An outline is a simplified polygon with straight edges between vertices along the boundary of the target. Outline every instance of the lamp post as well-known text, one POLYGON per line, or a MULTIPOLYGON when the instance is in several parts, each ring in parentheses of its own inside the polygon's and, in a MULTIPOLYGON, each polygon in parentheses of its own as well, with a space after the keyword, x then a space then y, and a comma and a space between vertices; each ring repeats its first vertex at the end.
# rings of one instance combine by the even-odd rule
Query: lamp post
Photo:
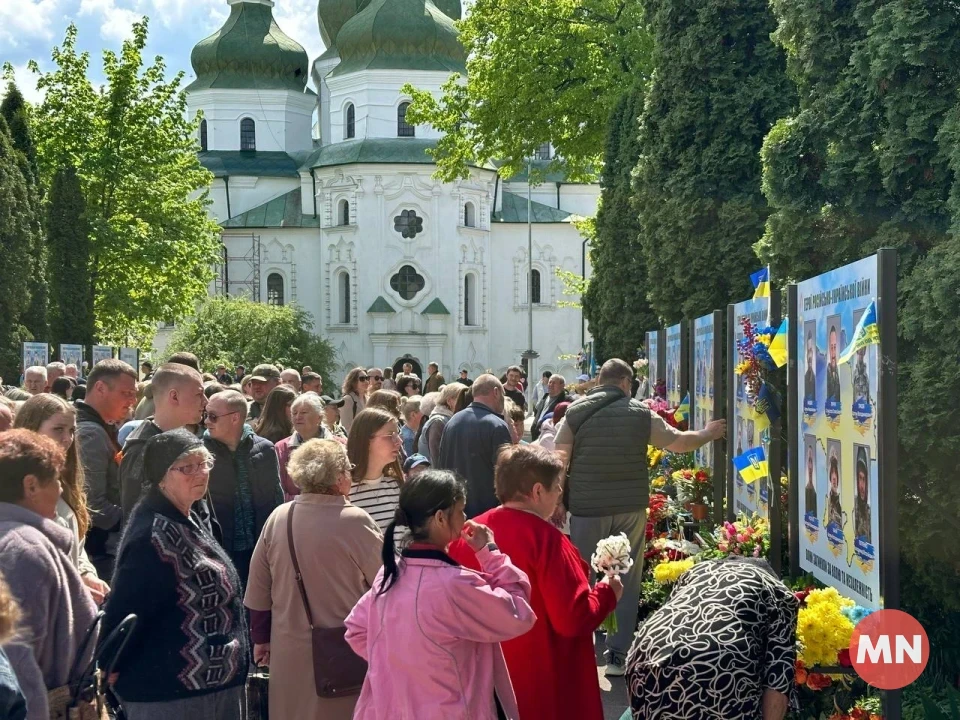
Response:
POLYGON ((532 361, 540 356, 533 348, 533 266, 532 217, 532 162, 528 160, 527 171, 527 180, 528 184, 527 201, 528 250, 528 348, 521 356, 527 361, 527 377, 528 407, 532 407, 534 372, 532 361))

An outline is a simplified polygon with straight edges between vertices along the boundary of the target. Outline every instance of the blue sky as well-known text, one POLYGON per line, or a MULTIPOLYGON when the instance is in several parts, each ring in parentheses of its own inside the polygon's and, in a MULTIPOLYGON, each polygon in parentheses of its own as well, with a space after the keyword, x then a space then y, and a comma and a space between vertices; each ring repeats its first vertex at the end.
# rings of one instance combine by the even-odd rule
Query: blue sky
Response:
MULTIPOLYGON (((91 76, 96 83, 101 81, 101 52, 104 48, 119 49, 133 22, 146 15, 150 20, 147 62, 157 55, 165 57, 169 77, 179 70, 187 71, 185 83, 193 77, 189 54, 197 42, 219 28, 230 11, 226 0, 0 0, 0 65, 9 61, 15 68, 17 82, 25 96, 33 102, 38 99, 33 75, 25 67, 30 59, 38 60, 42 69, 50 69, 50 50, 62 40, 65 29, 71 21, 77 24, 79 49, 91 52, 91 76)), ((283 31, 305 47, 312 60, 324 50, 317 25, 316 0, 275 0, 274 15, 283 31)))

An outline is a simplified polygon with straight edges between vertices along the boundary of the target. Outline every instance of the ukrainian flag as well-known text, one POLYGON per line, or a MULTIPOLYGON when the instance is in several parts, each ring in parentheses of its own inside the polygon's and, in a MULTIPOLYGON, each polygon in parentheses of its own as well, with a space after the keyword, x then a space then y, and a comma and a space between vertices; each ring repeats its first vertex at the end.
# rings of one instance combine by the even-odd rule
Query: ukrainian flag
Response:
POLYGON ((750 278, 754 288, 755 288, 754 299, 770 296, 769 277, 769 267, 766 267, 751 274, 750 278))
POLYGON ((757 447, 747 450, 742 454, 733 458, 734 465, 738 472, 746 483, 752 483, 759 479, 765 478, 769 476, 768 464, 763 447, 757 447))
POLYGON ((879 344, 880 340, 875 300, 872 300, 859 321, 854 332, 853 339, 838 359, 839 364, 849 362, 859 350, 871 344, 879 344))
POLYGON ((787 341, 788 327, 788 319, 784 319, 772 340, 768 349, 769 354, 778 367, 782 367, 787 363, 788 357, 787 341))
POLYGON ((687 393, 675 411, 674 416, 675 421, 678 423, 689 420, 690 404, 689 393, 687 393))

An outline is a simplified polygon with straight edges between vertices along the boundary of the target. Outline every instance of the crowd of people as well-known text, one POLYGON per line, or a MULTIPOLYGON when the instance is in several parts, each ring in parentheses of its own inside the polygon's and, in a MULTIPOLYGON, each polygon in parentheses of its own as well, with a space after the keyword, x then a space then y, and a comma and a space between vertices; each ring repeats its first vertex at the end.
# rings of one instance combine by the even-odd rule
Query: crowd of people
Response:
MULTIPOLYGON (((239 720, 245 717, 244 687, 252 666, 269 667, 269 714, 276 718, 495 718, 599 720, 603 715, 594 651, 596 630, 615 611, 619 631, 606 634, 606 672, 648 693, 651 662, 657 664, 657 683, 684 675, 684 655, 627 654, 635 637, 648 490, 647 444, 685 453, 724 436, 723 420, 696 431, 678 431, 634 397, 633 369, 620 359, 604 363, 590 392, 571 394, 565 378, 547 373, 530 389, 520 368, 447 382, 433 363, 422 381, 409 365, 394 378, 389 370, 354 368, 344 378, 338 399, 326 394, 319 374, 266 364, 205 372, 190 353, 176 353, 163 364, 136 369, 119 360, 102 360, 83 377, 67 368, 28 368, 22 390, 0 399, 0 682, 0 704, 20 697, 16 718, 46 719, 94 660, 111 654, 110 639, 132 614, 138 622, 123 651, 110 657, 109 691, 130 720, 176 717, 239 720), (623 578, 597 580, 588 563, 599 539, 622 532, 630 538, 634 565, 623 578), (74 381, 63 395, 52 386, 64 377, 74 381), (352 686, 348 676, 358 657, 364 660, 352 686), (317 657, 339 658, 332 668, 317 657)), ((670 693, 657 700, 632 701, 635 718, 664 717, 670 693)), ((762 682, 755 685, 764 720, 782 717, 762 682)), ((758 717, 727 712, 720 696, 714 718, 758 717)), ((778 674, 789 659, 786 648, 774 658, 778 674)))

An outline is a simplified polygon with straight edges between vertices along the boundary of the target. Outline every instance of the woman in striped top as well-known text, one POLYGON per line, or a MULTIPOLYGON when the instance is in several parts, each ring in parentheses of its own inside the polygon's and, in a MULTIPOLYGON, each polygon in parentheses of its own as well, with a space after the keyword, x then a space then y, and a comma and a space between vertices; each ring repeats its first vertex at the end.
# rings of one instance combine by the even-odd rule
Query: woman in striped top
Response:
POLYGON ((348 436, 347 448, 350 461, 354 466, 352 483, 349 496, 350 502, 368 512, 383 531, 393 519, 398 502, 403 474, 398 459, 402 444, 397 418, 386 410, 379 408, 369 408, 363 410, 355 417, 348 436))

